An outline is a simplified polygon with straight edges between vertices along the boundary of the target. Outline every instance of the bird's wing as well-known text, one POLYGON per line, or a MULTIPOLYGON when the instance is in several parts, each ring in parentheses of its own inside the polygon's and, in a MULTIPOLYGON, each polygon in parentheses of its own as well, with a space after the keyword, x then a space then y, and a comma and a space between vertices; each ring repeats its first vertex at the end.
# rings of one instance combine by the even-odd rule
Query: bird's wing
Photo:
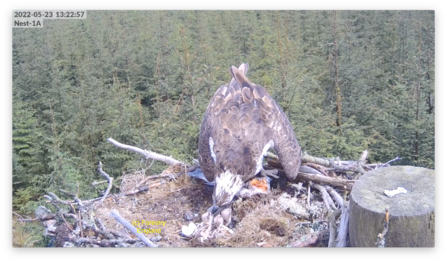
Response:
POLYGON ((255 106, 252 112, 252 114, 259 110, 260 114, 260 119, 263 124, 260 124, 254 127, 258 128, 261 127, 261 131, 263 135, 258 134, 256 130, 248 129, 249 132, 253 132, 255 139, 262 141, 261 145, 267 143, 265 142, 273 141, 275 150, 278 154, 280 161, 289 180, 294 180, 298 173, 299 168, 301 164, 301 150, 292 127, 287 117, 276 102, 267 92, 262 86, 256 85, 250 82, 248 78, 233 66, 230 70, 234 78, 240 85, 244 100, 255 106))
MULTIPOLYGON (((229 84, 221 86, 215 93, 210 102, 205 113, 200 132, 199 139, 199 161, 205 177, 210 181, 214 181, 214 176, 223 171, 231 169, 235 172, 240 169, 237 163, 233 163, 233 157, 240 154, 238 144, 240 144, 237 137, 234 133, 240 128, 236 120, 238 116, 235 113, 233 106, 239 107, 238 99, 240 90, 237 82, 232 78, 229 84)), ((239 70, 245 75, 248 71, 248 64, 244 63, 240 65, 239 70)))
POLYGON ((240 175, 242 180, 246 181, 254 177, 261 167, 264 154, 273 145, 279 156, 282 164, 289 179, 295 179, 299 168, 301 156, 301 151, 290 123, 285 115, 276 103, 270 96, 263 87, 253 84, 245 76, 248 69, 248 64, 242 64, 239 68, 231 67, 230 71, 233 77, 229 84, 221 87, 217 90, 208 107, 203 120, 199 137, 199 161, 206 178, 210 181, 214 181, 214 176, 227 170, 240 175))

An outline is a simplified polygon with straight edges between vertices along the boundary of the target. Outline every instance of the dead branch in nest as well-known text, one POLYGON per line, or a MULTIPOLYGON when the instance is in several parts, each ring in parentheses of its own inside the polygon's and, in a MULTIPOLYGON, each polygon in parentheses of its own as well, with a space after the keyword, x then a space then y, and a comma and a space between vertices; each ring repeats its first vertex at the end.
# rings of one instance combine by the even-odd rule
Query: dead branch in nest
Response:
POLYGON ((329 186, 325 186, 325 188, 327 191, 332 197, 339 205, 341 208, 344 204, 344 200, 343 199, 334 189, 329 186))
POLYGON ((312 163, 323 166, 328 167, 332 167, 332 165, 329 160, 323 158, 315 157, 311 156, 306 153, 305 153, 301 156, 302 162, 303 163, 312 163))
POLYGON ((139 193, 148 191, 151 188, 159 186, 164 184, 164 182, 158 182, 160 183, 155 183, 147 186, 143 186, 135 190, 128 191, 120 194, 120 195, 131 196, 129 195, 134 195, 139 193))
POLYGON ((335 247, 346 247, 347 235, 348 235, 349 215, 349 205, 345 206, 342 206, 342 212, 340 220, 339 231, 336 241, 336 243, 335 247))
POLYGON ((137 186, 141 184, 143 184, 148 181, 153 179, 164 178, 172 178, 177 175, 175 174, 168 173, 168 174, 153 175, 151 176, 146 177, 143 181, 137 184, 137 186))
POLYGON ((312 181, 316 183, 328 185, 341 188, 345 188, 350 191, 355 181, 353 180, 346 180, 335 178, 325 177, 327 176, 315 174, 303 173, 299 172, 295 180, 299 180, 301 179, 307 181, 307 182, 312 181))
POLYGON ((58 216, 55 214, 49 214, 47 215, 42 217, 29 219, 19 219, 16 221, 23 222, 28 222, 43 221, 50 220, 55 218, 58 216))
POLYGON ((338 209, 337 210, 330 212, 329 217, 328 215, 329 221, 329 232, 330 230, 329 238, 328 247, 334 247, 335 245, 336 226, 336 220, 340 215, 342 210, 338 209))
POLYGON ((318 184, 314 183, 310 185, 312 186, 311 187, 316 189, 320 191, 323 199, 323 201, 329 211, 337 209, 333 201, 329 195, 326 189, 322 186, 318 184))
POLYGON ((313 181, 309 181, 307 191, 307 208, 310 208, 310 189, 312 182, 313 181))
MULTIPOLYGON (((365 150, 359 160, 360 161, 337 161, 338 165, 332 160, 314 157, 304 154, 302 158, 303 163, 313 163, 310 165, 301 165, 296 179, 301 179, 307 181, 312 181, 319 184, 329 185, 335 187, 343 188, 346 190, 350 191, 356 180, 347 180, 334 177, 329 177, 320 171, 332 171, 340 173, 344 173, 348 172, 353 173, 359 173, 364 172, 365 159, 369 153, 365 150)), ((282 166, 278 158, 279 157, 269 151, 266 156, 266 159, 269 165, 278 168, 282 169, 282 166)))
MULTIPOLYGON (((310 156, 306 152, 302 156, 302 161, 303 165, 301 165, 296 179, 299 179, 340 188, 350 191, 356 179, 350 180, 342 179, 339 177, 334 177, 333 172, 340 174, 353 173, 358 175, 356 177, 367 172, 367 171, 387 165, 392 162, 400 159, 398 158, 394 159, 382 165, 376 164, 366 164, 366 160, 369 153, 365 150, 362 153, 358 161, 343 161, 331 159, 327 159, 310 156)), ((276 168, 283 169, 278 157, 274 154, 270 152, 267 152, 265 159, 270 166, 276 168)))
MULTIPOLYGON (((331 171, 338 173, 346 173, 363 174, 370 170, 388 166, 390 162, 396 161, 401 159, 398 157, 383 164, 373 163, 375 164, 366 164, 366 160, 369 153, 366 150, 362 152, 360 159, 356 161, 343 161, 331 159, 328 159, 311 156, 305 153, 301 156, 303 166, 307 165, 322 172, 319 174, 325 173, 331 171)), ((269 151, 266 156, 266 160, 271 166, 282 169, 282 165, 279 161, 279 157, 269 151)), ((303 171, 300 167, 300 172, 308 173, 310 172, 303 171)))
POLYGON ((101 202, 103 202, 109 193, 112 187, 113 178, 108 175, 107 173, 102 170, 102 165, 101 161, 99 161, 98 166, 98 170, 100 174, 108 180, 109 184, 107 189, 101 200, 101 202))
POLYGON ((123 243, 132 244, 133 244, 139 241, 138 240, 132 239, 120 239, 102 240, 98 240, 86 238, 77 238, 74 237, 70 238, 70 241, 79 245, 86 244, 90 244, 97 245, 103 247, 112 247, 116 245, 119 245, 123 243))
POLYGON ((366 159, 368 154, 368 151, 364 150, 362 154, 357 163, 357 167, 359 172, 359 175, 362 175, 366 173, 366 172, 363 167, 366 163, 366 159))
MULTIPOLYGON (((108 183, 110 182, 108 180, 105 180, 101 181, 95 181, 90 184, 94 187, 101 184, 108 183)), ((114 181, 118 181, 123 179, 120 177, 121 178, 114 179, 114 181)), ((113 186, 117 187, 117 186, 113 184, 113 186)))
POLYGON ((126 220, 119 214, 117 210, 112 210, 111 212, 111 216, 113 217, 126 228, 129 230, 136 236, 140 239, 149 247, 157 247, 157 245, 156 245, 145 237, 144 234, 138 232, 136 228, 130 223, 126 220))
POLYGON ((403 158, 397 157, 389 161, 384 164, 381 165, 377 168, 386 167, 384 166, 389 166, 389 164, 395 161, 401 160, 403 158))
MULTIPOLYGON (((128 244, 136 244, 140 243, 152 247, 157 247, 152 242, 146 239, 143 234, 137 232, 133 226, 118 214, 111 214, 116 219, 143 241, 142 243, 135 239, 132 239, 124 234, 113 230, 107 230, 106 228, 100 219, 95 219, 96 223, 100 225, 99 228, 94 223, 84 221, 81 215, 81 208, 86 206, 79 206, 78 211, 72 204, 77 201, 68 201, 60 199, 56 194, 49 192, 46 196, 50 201, 58 210, 58 214, 52 214, 51 211, 44 207, 39 207, 42 211, 39 216, 33 219, 20 219, 17 221, 26 222, 53 220, 53 223, 44 223, 44 225, 51 234, 53 236, 60 233, 55 232, 56 229, 55 224, 65 224, 69 234, 62 237, 66 238, 76 246, 81 246, 84 244, 97 245, 105 247, 128 244), (86 228, 96 233, 96 238, 84 238, 84 232, 86 228), (68 213, 62 209, 59 205, 65 205, 69 208, 68 213), (73 219, 74 223, 67 221, 67 217, 73 219), (55 218, 59 217, 60 222, 56 222, 55 218), (106 239, 101 239, 100 235, 106 239)), ((76 193, 73 198, 77 198, 76 193)), ((102 199, 101 197, 96 200, 102 199)), ((66 234, 63 231, 62 234, 66 234)))
POLYGON ((60 189, 58 190, 68 196, 73 198, 77 196, 76 195, 75 193, 72 193, 62 189, 60 189))
POLYGON ((138 153, 142 155, 147 159, 152 159, 160 161, 165 163, 169 165, 180 164, 186 164, 182 162, 175 159, 171 157, 166 156, 150 151, 141 149, 137 147, 132 146, 120 143, 111 138, 106 139, 114 145, 120 148, 132 151, 138 153))
POLYGON ((48 195, 45 195, 43 196, 50 200, 54 207, 55 206, 61 213, 60 207, 56 204, 61 204, 66 205, 69 207, 71 212, 75 213, 75 211, 72 205, 68 202, 64 200, 62 200, 57 196, 53 193, 52 192, 48 192, 48 195))

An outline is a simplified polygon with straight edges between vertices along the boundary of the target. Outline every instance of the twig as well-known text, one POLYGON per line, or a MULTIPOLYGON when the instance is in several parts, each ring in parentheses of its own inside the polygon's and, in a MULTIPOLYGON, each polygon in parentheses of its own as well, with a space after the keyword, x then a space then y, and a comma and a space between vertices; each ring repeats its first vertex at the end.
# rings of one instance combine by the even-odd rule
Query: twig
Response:
MULTIPOLYGON (((23 222, 31 222, 38 221, 42 221, 45 219, 39 218, 34 218, 32 219, 19 219, 16 221, 23 222)), ((55 214, 51 214, 52 216, 53 219, 56 215, 55 214)), ((47 220, 46 218, 45 220, 47 220)))
POLYGON ((311 174, 299 172, 296 178, 297 179, 301 179, 307 181, 312 181, 321 184, 329 185, 342 188, 346 187, 346 189, 350 191, 352 187, 355 182, 354 180, 344 180, 336 178, 327 177, 323 175, 313 174, 311 174))
POLYGON ((357 162, 357 173, 354 178, 354 180, 356 180, 361 176, 365 174, 366 172, 363 167, 366 163, 366 159, 368 154, 368 151, 364 150, 362 154, 358 161, 357 162))
POLYGON ((311 156, 307 154, 303 154, 301 158, 303 163, 309 163, 307 162, 313 163, 327 167, 332 167, 331 162, 330 164, 329 160, 321 158, 311 156))
MULTIPOLYGON (((110 181, 106 180, 102 180, 104 181, 94 181, 90 184, 95 187, 96 186, 104 183, 108 183, 110 181)), ((122 177, 115 179, 114 180, 114 181, 118 181, 123 179, 122 178, 122 177)), ((116 187, 118 186, 114 185, 112 185, 116 187)))
POLYGON ((78 245, 82 245, 83 243, 90 244, 98 245, 104 247, 108 247, 124 243, 133 244, 137 242, 139 242, 135 239, 118 239, 102 240, 98 240, 85 238, 81 238, 71 237, 69 240, 74 243, 78 245))
POLYGON ((333 201, 324 187, 318 184, 314 183, 315 184, 311 184, 311 188, 312 187, 320 191, 324 202, 328 210, 330 211, 333 209, 337 209, 333 201))
POLYGON ((148 181, 150 180, 152 176, 149 176, 147 177, 141 181, 136 184, 133 189, 137 188, 141 185, 143 185, 148 181))
POLYGON ((109 229, 108 231, 110 232, 118 238, 129 239, 133 239, 130 236, 118 231, 113 229, 109 229))
MULTIPOLYGON (((98 229, 93 226, 85 224, 84 225, 94 231, 95 233, 100 234, 107 238, 108 239, 115 239, 115 236, 108 230, 98 229)), ((83 238, 82 235, 81 238, 83 238)))
POLYGON ((136 228, 130 223, 121 216, 116 210, 112 210, 111 212, 111 216, 113 217, 119 222, 126 228, 129 230, 136 236, 143 241, 146 245, 146 246, 153 247, 157 247, 157 245, 156 245, 145 237, 144 234, 138 232, 136 228))
POLYGON ((83 205, 81 200, 79 198, 75 197, 74 200, 78 205, 80 209, 84 208, 84 205, 83 205))
POLYGON ((127 196, 134 195, 138 193, 147 191, 149 190, 149 186, 145 186, 141 187, 135 190, 132 190, 122 193, 127 196))
POLYGON ((74 230, 71 226, 66 220, 63 213, 60 213, 60 215, 63 220, 67 226, 71 231, 75 231, 74 230))
POLYGON ((102 165, 101 161, 99 161, 98 166, 98 170, 102 176, 106 178, 108 180, 109 184, 107 189, 104 195, 101 200, 101 204, 105 200, 111 189, 112 188, 113 178, 108 175, 107 173, 102 170, 102 165))
POLYGON ((337 210, 330 212, 329 219, 329 233, 330 231, 329 238, 328 247, 334 247, 335 245, 336 226, 336 220, 341 213, 341 211, 342 210, 338 209, 337 210))
POLYGON ((13 211, 12 212, 13 214, 20 217, 20 219, 24 220, 23 219, 23 217, 19 214, 13 211))
POLYGON ((395 161, 401 160, 403 158, 397 157, 389 161, 384 164, 381 165, 377 168, 381 168, 387 166, 391 163, 395 161))
POLYGON ((325 186, 325 187, 327 191, 339 205, 341 208, 344 204, 344 201, 342 197, 332 188, 329 186, 325 186))
POLYGON ((366 161, 368 155, 368 151, 366 150, 364 151, 363 151, 361 156, 359 160, 360 161, 366 161))
POLYGON ((78 210, 78 225, 80 229, 81 238, 82 238, 84 237, 83 233, 82 220, 80 212, 80 210, 78 210))
POLYGON ((77 194, 71 193, 62 189, 60 189, 58 190, 68 196, 73 198, 77 196, 75 195, 77 194))
POLYGON ((99 228, 102 230, 106 230, 106 228, 101 219, 99 217, 95 219, 98 224, 99 224, 99 228))
POLYGON ((349 205, 342 207, 342 212, 340 220, 339 228, 339 232, 336 241, 337 242, 335 246, 336 247, 346 247, 347 235, 348 235, 349 215, 349 205))
POLYGON ((185 164, 184 163, 175 159, 171 157, 165 156, 151 151, 145 150, 132 146, 120 143, 111 138, 106 139, 114 145, 120 148, 124 149, 138 153, 142 155, 147 159, 151 158, 165 163, 169 165, 173 165, 178 163, 183 164, 185 164))
MULTIPOLYGON (((306 165, 304 165, 300 166, 299 171, 300 172, 302 173, 313 174, 325 176, 327 176, 328 175, 324 174, 319 170, 318 170, 314 167, 308 164, 306 165)), ((312 164, 314 165, 316 165, 317 164, 312 164)))
POLYGON ((310 207, 310 193, 311 195, 310 188, 312 183, 310 180, 308 184, 307 197, 307 203, 309 209, 310 207))
MULTIPOLYGON (((48 192, 48 195, 51 197, 47 199, 50 199, 53 204, 56 203, 58 203, 63 204, 69 206, 70 209, 72 213, 74 213, 76 212, 72 205, 67 201, 63 200, 61 200, 58 196, 51 192, 48 192)), ((57 207, 56 204, 55 206, 57 207)), ((59 207, 58 210, 60 209, 59 207)))

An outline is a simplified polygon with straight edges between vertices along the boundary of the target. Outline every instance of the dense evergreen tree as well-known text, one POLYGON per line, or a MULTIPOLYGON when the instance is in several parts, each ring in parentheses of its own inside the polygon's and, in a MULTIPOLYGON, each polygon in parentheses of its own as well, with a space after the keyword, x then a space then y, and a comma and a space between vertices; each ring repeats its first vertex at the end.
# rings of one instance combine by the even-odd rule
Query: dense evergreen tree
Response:
MULTIPOLYGON (((115 177, 141 165, 139 156, 114 147, 106 141, 108 137, 177 158, 187 162, 196 157, 199 127, 210 98, 217 88, 230 80, 228 67, 245 62, 250 63, 249 79, 264 86, 282 107, 290 119, 303 150, 313 155, 325 157, 339 156, 344 159, 357 159, 365 148, 370 151, 370 161, 387 161, 397 156, 404 158, 398 163, 434 168, 434 116, 435 112, 434 73, 434 12, 430 11, 112 11, 89 11, 86 20, 45 20, 43 29, 13 28, 13 175, 14 207, 19 208, 50 190, 62 189, 75 191, 78 186, 83 197, 94 197, 97 193, 89 184, 97 178, 96 169, 98 161, 102 161, 107 172, 115 177)), ((155 162, 150 172, 157 173, 165 167, 155 162)))

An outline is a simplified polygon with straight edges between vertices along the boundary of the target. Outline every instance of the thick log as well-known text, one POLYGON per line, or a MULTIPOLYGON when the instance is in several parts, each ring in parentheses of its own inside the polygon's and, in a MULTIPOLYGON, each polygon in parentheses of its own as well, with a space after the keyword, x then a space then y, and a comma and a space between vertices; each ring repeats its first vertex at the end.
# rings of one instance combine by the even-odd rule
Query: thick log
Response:
POLYGON ((385 214, 387 207, 389 211, 389 229, 386 235, 386 247, 434 247, 435 243, 435 171, 430 169, 408 166, 392 166, 370 171, 361 177, 354 185, 352 189, 350 203, 349 237, 351 246, 356 247, 375 247, 378 234, 384 230, 385 214), (391 197, 384 194, 384 190, 394 190, 399 187, 406 189, 407 193, 398 194, 391 197))

